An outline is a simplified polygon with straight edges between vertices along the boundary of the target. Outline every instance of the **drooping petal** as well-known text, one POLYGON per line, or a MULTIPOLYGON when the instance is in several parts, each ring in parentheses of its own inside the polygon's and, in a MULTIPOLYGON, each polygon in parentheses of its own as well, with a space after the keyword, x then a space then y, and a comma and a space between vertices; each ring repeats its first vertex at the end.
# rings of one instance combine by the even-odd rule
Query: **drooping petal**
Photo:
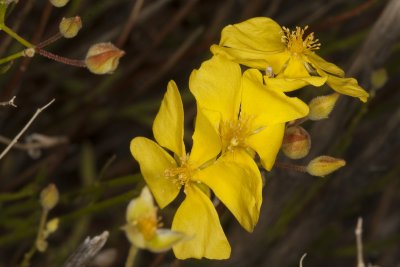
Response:
POLYGON ((264 70, 268 66, 272 67, 273 71, 276 73, 280 72, 282 67, 288 59, 288 55, 285 51, 285 44, 281 41, 282 35, 282 28, 276 22, 269 18, 263 17, 256 17, 237 24, 226 26, 222 31, 219 46, 215 45, 210 48, 213 54, 220 54, 225 56, 234 61, 247 66, 264 70))
POLYGON ((283 123, 268 126, 256 134, 250 136, 247 140, 248 145, 256 151, 260 158, 262 166, 269 171, 271 170, 275 162, 275 160, 281 146, 284 134, 285 124, 283 123))
POLYGON ((145 186, 142 190, 140 196, 130 201, 127 208, 126 215, 126 219, 128 223, 132 223, 138 220, 139 218, 144 217, 152 217, 156 218, 157 217, 156 212, 156 210, 152 196, 147 186, 145 186))
POLYGON ((326 72, 340 77, 344 77, 345 75, 344 71, 336 65, 327 61, 326 61, 315 53, 314 52, 310 52, 305 55, 309 62, 317 69, 321 69, 326 72))
POLYGON ((160 208, 163 208, 169 204, 179 193, 179 188, 173 183, 165 177, 164 173, 166 169, 176 167, 176 161, 163 149, 155 142, 146 138, 140 137, 136 137, 131 141, 130 148, 133 157, 138 161, 142 175, 154 196, 160 208))
POLYGON ((286 51, 270 54, 266 54, 265 52, 248 49, 234 48, 217 45, 212 45, 210 49, 214 55, 220 55, 225 57, 230 60, 249 67, 264 70, 269 66, 275 74, 280 72, 285 63, 289 60, 290 56, 286 51))
POLYGON ((241 86, 240 88, 241 76, 241 70, 238 64, 230 61, 221 56, 213 56, 210 60, 203 62, 201 66, 198 70, 194 70, 190 76, 189 85, 191 91, 195 97, 197 102, 200 107, 205 107, 210 110, 220 112, 223 120, 227 120, 231 119, 238 114, 240 102, 241 86))
MULTIPOLYGON (((217 156, 221 150, 221 141, 216 127, 212 125, 212 122, 208 119, 204 113, 205 111, 200 107, 197 108, 197 113, 194 132, 193 137, 193 144, 190 155, 190 161, 194 167, 198 167, 217 156)), ((220 114, 217 112, 213 112, 216 116, 218 121, 219 121, 220 114)))
POLYGON ((267 87, 272 90, 276 90, 284 92, 288 92, 296 90, 308 85, 312 85, 317 87, 321 86, 326 83, 327 77, 311 76, 300 78, 282 78, 278 76, 278 77, 271 78, 266 76, 264 76, 264 80, 267 87))
POLYGON ((184 129, 184 115, 183 106, 180 94, 178 90, 177 86, 174 81, 170 81, 167 87, 167 91, 164 96, 158 113, 154 121, 153 126, 153 133, 156 140, 160 145, 170 150, 176 154, 180 157, 182 157, 186 154, 184 145, 183 141, 184 129))
POLYGON ((353 78, 342 78, 331 75, 328 74, 320 70, 318 70, 321 76, 327 76, 327 83, 332 89, 341 94, 359 98, 362 102, 366 102, 369 96, 368 92, 366 92, 363 88, 359 86, 357 80, 353 78))
POLYGON ((186 237, 186 235, 180 232, 172 231, 168 229, 157 229, 155 236, 151 239, 146 242, 146 246, 149 250, 153 252, 158 253, 166 251, 170 249, 176 244, 182 240, 186 237))
POLYGON ((188 236, 188 240, 184 240, 175 245, 173 248, 175 255, 178 259, 194 258, 225 259, 229 258, 231 250, 229 243, 224 233, 219 221, 218 215, 212 203, 203 192, 194 185, 191 185, 187 192, 186 197, 176 212, 172 225, 172 230, 184 233, 188 236))
POLYGON ((271 19, 266 17, 255 17, 240 23, 226 26, 221 33, 220 45, 230 47, 255 50, 257 51, 271 53, 277 53, 281 52, 285 49, 285 45, 282 41, 282 29, 280 25, 271 19))
POLYGON ((262 82, 262 75, 258 70, 250 69, 243 74, 242 89, 243 87, 241 113, 249 115, 256 116, 253 123, 256 128, 289 121, 304 117, 308 114, 309 109, 307 105, 298 98, 286 96, 283 92, 268 89, 262 82))
POLYGON ((246 164, 241 164, 232 160, 224 160, 220 158, 215 163, 200 171, 198 173, 197 179, 209 186, 216 195, 232 213, 239 222, 247 231, 252 232, 258 220, 260 210, 253 207, 260 207, 262 196, 262 182, 258 168, 254 173, 254 170, 246 164))

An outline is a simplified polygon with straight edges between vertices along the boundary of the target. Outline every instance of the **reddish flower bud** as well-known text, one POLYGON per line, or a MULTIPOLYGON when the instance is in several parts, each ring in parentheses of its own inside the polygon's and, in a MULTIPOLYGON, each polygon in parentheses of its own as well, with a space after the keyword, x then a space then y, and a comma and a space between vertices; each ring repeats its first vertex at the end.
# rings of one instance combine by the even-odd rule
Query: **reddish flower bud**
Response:
POLYGON ((309 152, 311 145, 311 140, 310 136, 307 131, 303 128, 299 126, 291 126, 286 129, 281 149, 286 156, 292 159, 299 159, 305 157, 309 152))
POLYGON ((335 158, 328 156, 320 156, 310 161, 306 168, 307 172, 312 175, 322 177, 331 173, 335 171, 344 166, 345 166, 346 162, 342 159, 335 158))
POLYGON ((111 73, 117 68, 120 58, 126 53, 119 49, 110 43, 99 43, 90 47, 90 48, 86 56, 85 62, 87 67, 92 73, 97 74, 106 74, 111 73))

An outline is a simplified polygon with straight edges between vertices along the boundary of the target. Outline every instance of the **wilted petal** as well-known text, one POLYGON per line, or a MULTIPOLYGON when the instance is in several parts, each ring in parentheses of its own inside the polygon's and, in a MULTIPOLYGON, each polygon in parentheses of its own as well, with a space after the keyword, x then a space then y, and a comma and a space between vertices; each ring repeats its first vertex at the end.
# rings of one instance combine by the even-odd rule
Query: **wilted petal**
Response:
POLYGON ((220 56, 213 56, 210 60, 203 62, 199 69, 193 71, 190 77, 189 86, 191 91, 195 97, 199 106, 214 111, 220 112, 223 120, 227 120, 231 119, 237 115, 239 110, 241 89, 240 85, 241 81, 241 70, 238 64, 230 61, 220 56))
POLYGON ((219 221, 218 215, 212 203, 203 192, 194 185, 192 185, 188 190, 186 197, 176 212, 172 225, 172 230, 184 233, 188 236, 188 240, 184 240, 173 247, 174 255, 179 259, 195 258, 224 259, 229 258, 231 250, 229 243, 224 233, 219 221))
POLYGON ((359 98, 362 102, 366 102, 369 96, 369 95, 363 88, 359 86, 357 80, 353 78, 342 78, 330 75, 328 75, 328 78, 327 83, 332 89, 341 94, 359 98))
POLYGON ((336 65, 332 63, 326 61, 315 53, 311 52, 306 54, 307 60, 317 69, 321 69, 324 71, 329 73, 340 77, 344 77, 345 74, 343 70, 336 65))
POLYGON ((167 148, 176 154, 181 157, 185 156, 185 149, 183 141, 184 129, 184 115, 183 106, 180 94, 177 86, 174 81, 170 81, 167 87, 167 91, 163 99, 158 113, 154 121, 153 126, 153 130, 154 136, 157 142, 162 146, 167 148))
POLYGON ((179 187, 166 178, 164 174, 166 169, 176 167, 176 161, 163 149, 155 142, 146 138, 140 137, 136 137, 131 142, 130 149, 133 156, 139 163, 141 172, 160 208, 163 208, 171 202, 176 197, 179 192, 179 187))

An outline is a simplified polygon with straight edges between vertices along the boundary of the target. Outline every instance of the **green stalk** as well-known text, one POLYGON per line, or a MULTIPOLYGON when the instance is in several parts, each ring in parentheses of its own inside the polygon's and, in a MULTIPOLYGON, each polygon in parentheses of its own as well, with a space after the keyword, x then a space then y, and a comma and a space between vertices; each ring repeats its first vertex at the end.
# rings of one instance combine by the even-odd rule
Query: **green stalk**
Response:
POLYGON ((19 43, 28 48, 31 48, 35 46, 29 42, 22 37, 20 36, 10 28, 4 24, 0 24, 0 29, 2 30, 10 36, 19 42, 19 43))

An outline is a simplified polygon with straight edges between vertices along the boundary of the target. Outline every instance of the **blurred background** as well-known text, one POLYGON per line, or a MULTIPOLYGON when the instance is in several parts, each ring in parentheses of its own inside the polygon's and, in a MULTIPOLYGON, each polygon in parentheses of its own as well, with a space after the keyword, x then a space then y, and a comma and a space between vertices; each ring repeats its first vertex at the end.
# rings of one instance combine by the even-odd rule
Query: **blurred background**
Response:
MULTIPOLYGON (((219 42, 220 32, 224 26, 257 16, 268 16, 287 27, 308 25, 322 44, 319 55, 345 69, 347 74, 358 78, 363 87, 374 92, 367 105, 349 97, 341 97, 329 120, 308 123, 303 124, 312 136, 311 154, 302 160, 291 161, 279 154, 278 161, 303 165, 320 154, 344 158, 348 164, 335 174, 320 178, 276 168, 265 176, 264 198, 259 222, 253 234, 246 233, 227 210, 221 210, 221 221, 232 247, 231 259, 224 261, 193 260, 175 261, 172 252, 157 255, 143 251, 139 253, 137 266, 298 266, 300 257, 307 252, 303 266, 356 266, 356 252, 354 230, 359 215, 364 219, 364 244, 366 261, 381 266, 400 266, 400 111, 399 107, 400 93, 398 26, 381 28, 381 35, 371 36, 371 31, 387 5, 397 1, 369 0, 251 0, 144 0, 139 12, 132 16, 136 1, 117 0, 113 1, 73 0, 63 8, 54 8, 46 1, 23 0, 18 3, 7 18, 6 23, 34 45, 57 33, 61 17, 80 15, 84 26, 76 38, 59 40, 46 48, 49 52, 75 59, 83 59, 89 47, 95 43, 111 41, 126 52, 116 72, 111 75, 97 76, 84 69, 61 64, 39 56, 15 60, 9 70, 0 76, 0 101, 7 101, 14 96, 17 107, 0 107, 1 151, 38 109, 55 97, 55 102, 38 116, 17 144, 0 162, 0 266, 16 266, 34 241, 40 215, 39 192, 49 183, 56 184, 61 194, 60 203, 50 214, 50 218, 57 216, 61 219, 59 229, 49 239, 49 250, 44 254, 35 254, 31 266, 60 266, 85 237, 99 234, 105 230, 111 231, 103 256, 110 259, 109 265, 100 260, 96 266, 123 266, 130 245, 120 227, 125 224, 125 209, 130 199, 139 193, 144 184, 129 150, 129 141, 136 136, 152 137, 151 126, 169 80, 174 79, 180 88, 185 107, 186 143, 190 145, 195 106, 187 88, 190 72, 211 56, 209 46, 219 42), (55 143, 45 148, 32 147, 30 142, 37 139, 37 133, 54 139, 55 143), (364 46, 372 42, 372 48, 366 52, 364 46)), ((4 57, 20 50, 21 46, 0 32, 0 56, 4 57)), ((314 96, 331 93, 330 88, 306 88, 295 93, 306 102, 314 96)), ((161 211, 165 225, 170 226, 176 205, 161 211)))

